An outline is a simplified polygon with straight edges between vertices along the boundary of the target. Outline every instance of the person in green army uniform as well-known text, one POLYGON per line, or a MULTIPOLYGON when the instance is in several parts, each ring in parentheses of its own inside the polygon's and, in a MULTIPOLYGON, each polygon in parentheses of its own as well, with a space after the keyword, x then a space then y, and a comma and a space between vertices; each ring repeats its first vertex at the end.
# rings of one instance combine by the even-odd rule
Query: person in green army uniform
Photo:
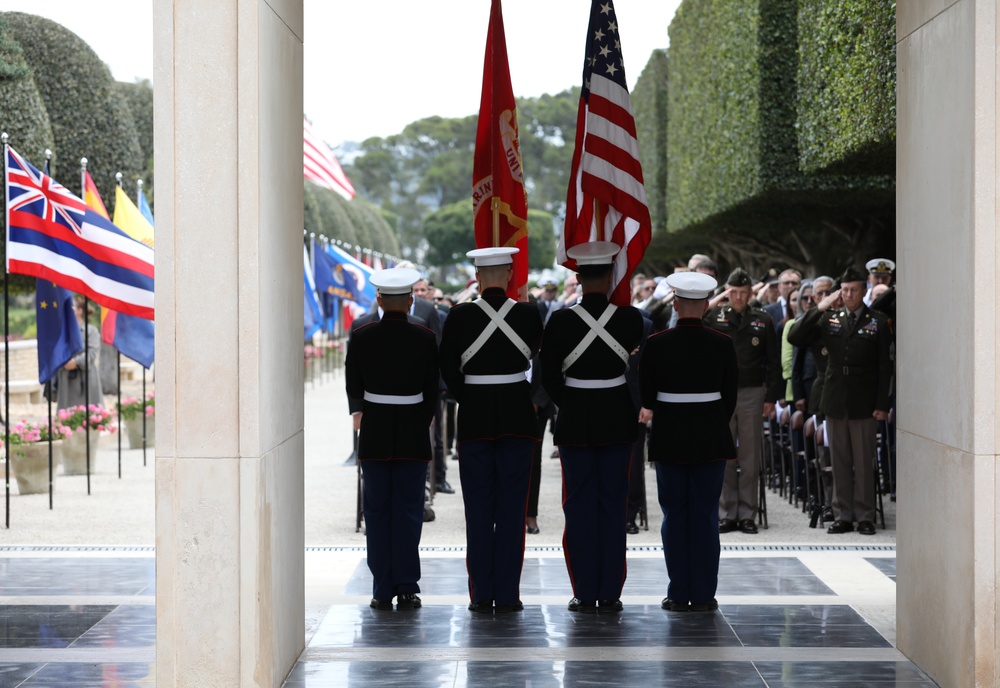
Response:
POLYGON ((833 472, 833 510, 835 520, 826 532, 833 534, 852 532, 857 521, 859 534, 871 535, 875 534, 875 484, 874 465, 877 422, 885 420, 889 407, 892 367, 890 358, 891 326, 886 315, 865 305, 863 301, 867 273, 851 266, 842 276, 840 289, 827 296, 795 323, 789 333, 789 341, 798 346, 807 346, 821 339, 829 355, 822 394, 821 407, 826 416, 833 472))
POLYGON ((775 401, 785 392, 780 359, 780 347, 771 316, 762 309, 750 306, 753 281, 745 270, 738 268, 729 275, 726 291, 712 302, 729 298, 729 305, 718 305, 706 312, 703 318, 704 324, 732 337, 739 364, 739 386, 736 409, 730 422, 730 429, 737 446, 737 461, 727 462, 719 509, 719 531, 725 533, 738 529, 747 535, 759 532, 754 521, 759 505, 758 483, 761 466, 762 421, 774 411, 775 401))

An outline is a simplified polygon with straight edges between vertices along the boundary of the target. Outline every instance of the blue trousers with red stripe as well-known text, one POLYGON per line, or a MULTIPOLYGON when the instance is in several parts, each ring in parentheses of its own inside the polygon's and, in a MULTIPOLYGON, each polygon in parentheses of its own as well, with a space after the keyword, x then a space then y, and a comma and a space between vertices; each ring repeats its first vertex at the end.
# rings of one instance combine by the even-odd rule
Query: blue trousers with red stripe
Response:
POLYGON ((465 441, 458 445, 460 474, 466 519, 467 545, 467 564, 471 602, 478 603, 493 600, 497 604, 509 605, 519 601, 519 585, 523 561, 527 502, 534 440, 518 437, 505 437, 494 440, 465 441))
POLYGON ((658 497, 664 516, 661 528, 661 536, 669 581, 667 597, 676 602, 709 603, 716 595, 721 550, 718 521, 718 501, 721 493, 727 460, 687 464, 655 463, 658 497))
POLYGON ((620 598, 626 575, 626 517, 630 461, 632 444, 615 444, 595 447, 563 445, 559 448, 563 472, 563 508, 566 522, 563 540, 564 553, 575 597, 583 601, 616 600, 620 598))
POLYGON ((366 533, 368 566, 373 576, 373 598, 387 602, 400 593, 419 592, 420 564, 418 551, 423 522, 424 490, 427 462, 416 460, 361 460, 361 467, 364 478, 363 509, 366 533))

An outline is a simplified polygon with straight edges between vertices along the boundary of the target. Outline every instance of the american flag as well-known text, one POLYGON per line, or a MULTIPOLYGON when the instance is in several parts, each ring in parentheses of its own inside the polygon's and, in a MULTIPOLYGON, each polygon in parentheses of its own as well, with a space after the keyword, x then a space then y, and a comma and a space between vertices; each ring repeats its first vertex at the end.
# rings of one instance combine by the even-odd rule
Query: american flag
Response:
POLYGON ((356 194, 355 190, 330 149, 314 132, 308 120, 304 118, 303 124, 304 142, 304 178, 309 180, 320 186, 333 190, 348 200, 352 199, 356 194))
POLYGON ((102 306, 125 313, 152 320, 154 316, 153 286, 154 282, 153 249, 130 237, 49 176, 36 169, 8 145, 5 149, 7 214, 7 268, 9 273, 34 276, 91 298, 102 306))
POLYGON ((587 38, 580 106, 578 112, 576 142, 571 171, 565 224, 559 246, 559 263, 573 268, 573 261, 567 259, 566 249, 577 244, 601 240, 612 241, 623 248, 615 259, 611 301, 619 306, 630 304, 630 276, 642 258, 651 236, 651 224, 643 182, 630 97, 626 83, 617 18, 611 0, 593 0, 587 38))

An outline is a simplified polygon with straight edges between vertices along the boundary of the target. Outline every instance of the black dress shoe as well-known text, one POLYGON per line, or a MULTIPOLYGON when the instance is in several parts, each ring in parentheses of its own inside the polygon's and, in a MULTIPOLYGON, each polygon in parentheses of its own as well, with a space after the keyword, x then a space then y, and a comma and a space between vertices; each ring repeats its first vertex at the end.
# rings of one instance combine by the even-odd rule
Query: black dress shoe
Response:
POLYGON ((617 613, 623 611, 623 602, 619 599, 612 600, 599 600, 597 611, 600 613, 617 613))
POLYGON ((692 602, 689 607, 690 612, 704 612, 717 610, 719 605, 717 601, 714 597, 710 602, 704 603, 696 603, 692 602))
POLYGON ((595 601, 584 601, 577 598, 572 598, 568 605, 568 610, 572 612, 591 613, 597 613, 597 605, 595 601))
POLYGON ((634 523, 628 522, 626 526, 626 530, 627 534, 632 534, 630 535, 638 534, 639 530, 638 526, 634 523))
POLYGON ((373 598, 370 603, 370 607, 374 609, 385 611, 389 611, 393 609, 393 604, 391 600, 380 600, 373 598))
POLYGON ((417 609, 423 605, 417 593, 410 593, 402 593, 397 596, 397 603, 396 607, 399 611, 417 609))
POLYGON ((833 513, 832 508, 828 507, 825 507, 822 512, 822 522, 830 522, 835 520, 833 513))
POLYGON ((875 527, 873 523, 869 521, 860 521, 858 524, 858 533, 864 535, 875 535, 876 531, 875 527))
POLYGON ((523 610, 525 605, 519 600, 512 604, 503 604, 497 603, 494 610, 496 614, 500 614, 518 612, 523 610))
POLYGON ((435 520, 435 513, 432 507, 425 503, 423 510, 423 523, 431 522, 435 520))
POLYGON ((719 524, 719 533, 726 533, 734 531, 738 528, 736 521, 732 519, 720 519, 719 524))
POLYGON ((742 533, 749 534, 758 534, 758 529, 756 525, 752 519, 744 519, 739 522, 739 529, 742 533))
POLYGON ((436 484, 436 492, 447 494, 454 494, 455 492, 454 488, 446 481, 441 481, 436 484))
POLYGON ((525 531, 529 534, 538 534, 540 533, 540 529, 536 526, 527 526, 525 531))
POLYGON ((668 611, 681 612, 685 612, 689 611, 689 603, 677 601, 669 598, 664 598, 661 602, 661 608, 668 611))
POLYGON ((483 614, 493 614, 493 600, 482 600, 484 601, 470 603, 467 609, 471 612, 483 614))
POLYGON ((853 524, 851 522, 836 520, 827 530, 828 534, 841 534, 851 532, 854 530, 853 524))

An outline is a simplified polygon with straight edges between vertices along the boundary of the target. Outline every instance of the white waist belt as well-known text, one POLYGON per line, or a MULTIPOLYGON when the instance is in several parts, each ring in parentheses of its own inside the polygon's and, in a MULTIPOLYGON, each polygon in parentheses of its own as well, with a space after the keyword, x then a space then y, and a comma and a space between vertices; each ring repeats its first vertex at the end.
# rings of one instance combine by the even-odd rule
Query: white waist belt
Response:
POLYGON ((598 389, 611 388, 626 384, 626 379, 624 375, 619 376, 611 379, 584 379, 569 377, 565 377, 565 385, 572 388, 591 389, 598 389))
POLYGON ((411 405, 423 402, 424 398, 423 393, 419 393, 414 395, 390 395, 373 393, 365 391, 363 400, 373 403, 393 405, 411 405))
POLYGON ((465 383, 475 385, 488 385, 511 384, 526 381, 526 375, 524 371, 516 373, 491 375, 477 375, 473 374, 465 375, 465 383))
POLYGON ((658 392, 656 397, 657 401, 669 403, 701 403, 721 400, 721 395, 719 392, 701 393, 678 393, 658 392))

